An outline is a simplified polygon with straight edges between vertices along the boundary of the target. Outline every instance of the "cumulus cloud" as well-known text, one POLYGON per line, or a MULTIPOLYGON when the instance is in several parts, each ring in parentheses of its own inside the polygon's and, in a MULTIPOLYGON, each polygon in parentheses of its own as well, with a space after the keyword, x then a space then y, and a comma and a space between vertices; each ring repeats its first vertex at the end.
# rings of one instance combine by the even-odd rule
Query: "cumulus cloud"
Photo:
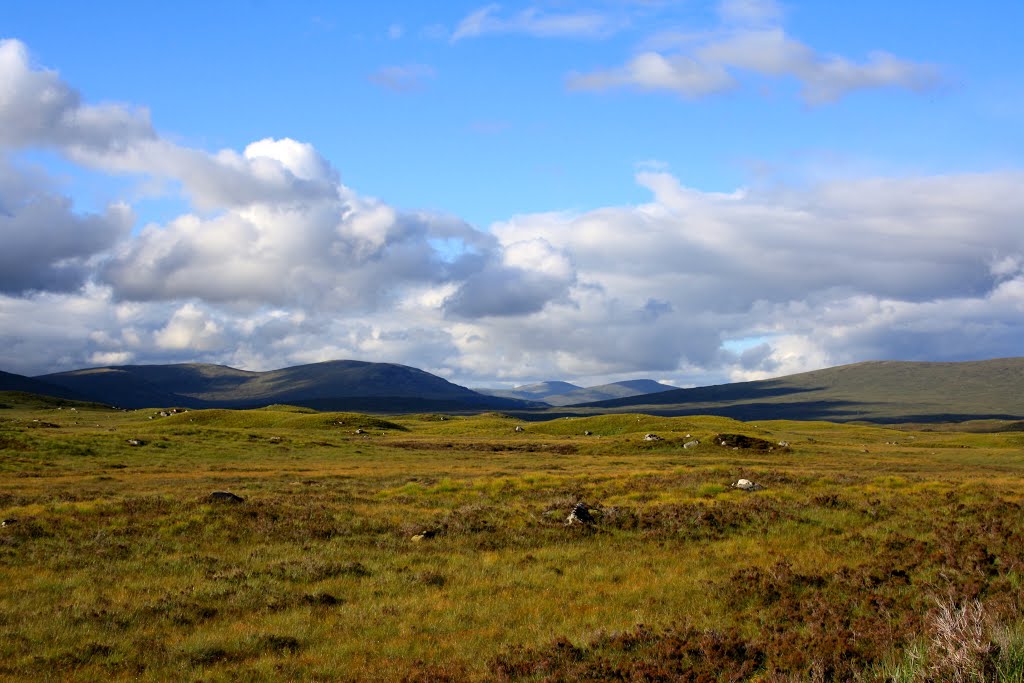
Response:
POLYGON ((509 243, 500 252, 500 260, 489 263, 482 269, 469 276, 452 296, 445 301, 445 310, 452 315, 468 318, 492 316, 519 316, 540 311, 551 301, 565 297, 575 277, 574 269, 566 253, 555 248, 543 237, 509 243))
POLYGON ((462 19, 452 34, 450 41, 455 42, 463 39, 478 37, 488 34, 522 34, 538 37, 569 37, 598 38, 607 36, 619 29, 621 24, 608 15, 596 12, 580 12, 556 14, 547 13, 535 7, 531 7, 514 14, 504 17, 500 16, 501 7, 497 4, 489 4, 474 11, 462 19))
POLYGON ((0 123, 0 147, 54 146, 87 149, 97 152, 112 151, 125 144, 155 137, 147 112, 113 104, 94 106, 83 106, 78 92, 62 81, 56 72, 32 67, 26 45, 16 40, 0 40, 0 123))
POLYGON ((789 36, 776 22, 782 16, 776 4, 762 0, 726 0, 719 5, 724 22, 720 30, 703 35, 661 33, 652 44, 679 42, 682 48, 676 51, 650 50, 641 52, 620 67, 572 74, 566 80, 571 90, 603 90, 625 87, 648 91, 666 91, 692 98, 724 92, 737 86, 738 76, 744 74, 773 78, 792 78, 800 83, 802 99, 815 105, 833 102, 855 91, 891 87, 921 92, 941 83, 941 71, 934 65, 902 59, 884 51, 872 51, 863 62, 821 52, 789 36))
POLYGON ((42 172, 16 168, 0 158, 0 289, 2 293, 19 293, 34 290, 71 291, 81 286, 92 272, 92 260, 129 232, 134 217, 130 209, 122 204, 111 205, 101 214, 76 214, 70 200, 53 191, 50 182, 42 172))
MULTIPOLYGON (((312 145, 286 138, 257 140, 240 151, 207 152, 170 142, 150 129, 146 115, 121 105, 89 106, 53 72, 32 66, 19 43, 8 41, 1 48, 0 120, 0 217, 0 368, 30 373, 112 362, 218 362, 257 370, 339 357, 403 362, 467 383, 559 378, 619 379, 653 373, 682 385, 774 375, 869 358, 958 358, 1014 355, 1024 334, 1024 197, 1020 172, 842 180, 815 185, 713 193, 686 186, 662 165, 645 164, 635 179, 651 196, 640 205, 605 207, 583 212, 522 214, 479 231, 457 217, 403 210, 354 192, 312 145), (8 160, 13 150, 47 148, 98 171, 166 178, 181 186, 192 207, 175 219, 131 233, 132 211, 118 203, 99 213, 79 213, 45 176, 8 160)), ((818 55, 774 29, 755 26, 750 4, 743 27, 689 54, 697 62, 756 66, 768 74, 789 74, 818 55)), ((652 89, 670 86, 694 94, 720 87, 731 71, 674 82, 678 64, 655 60, 635 67, 652 89)), ((854 70, 824 78, 844 92, 866 76, 854 70)))

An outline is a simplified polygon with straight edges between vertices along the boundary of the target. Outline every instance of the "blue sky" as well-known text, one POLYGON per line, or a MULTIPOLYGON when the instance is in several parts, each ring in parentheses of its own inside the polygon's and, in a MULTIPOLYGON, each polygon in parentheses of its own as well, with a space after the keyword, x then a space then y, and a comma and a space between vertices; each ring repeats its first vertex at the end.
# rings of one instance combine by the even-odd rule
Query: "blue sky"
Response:
POLYGON ((5 278, 0 278, 0 368, 29 373, 113 362, 213 361, 258 369, 336 357, 406 362, 471 385, 562 379, 587 382, 647 375, 685 385, 752 378, 874 358, 950 360, 1020 354, 1022 236, 1018 187, 1024 155, 1024 60, 1015 31, 1024 23, 1024 4, 994 1, 979 8, 952 2, 777 3, 766 0, 501 3, 285 3, 252 1, 211 3, 5 3, 0 6, 0 40, 7 39, 7 92, 0 91, 2 169, 0 235, 8 245, 5 278), (74 94, 56 109, 45 99, 46 88, 74 94), (74 320, 62 331, 46 321, 57 310, 74 320), (39 209, 41 195, 60 209, 60 220, 39 209), (218 252, 242 241, 245 255, 218 252))

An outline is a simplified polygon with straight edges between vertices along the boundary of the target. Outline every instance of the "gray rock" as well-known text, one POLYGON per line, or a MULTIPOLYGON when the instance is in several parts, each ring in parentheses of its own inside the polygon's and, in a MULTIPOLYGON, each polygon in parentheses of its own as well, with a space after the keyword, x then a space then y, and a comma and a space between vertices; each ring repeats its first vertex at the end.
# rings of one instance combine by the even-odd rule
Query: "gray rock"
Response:
POLYGON ((683 445, 684 449, 689 449, 697 447, 700 443, 699 440, 692 440, 687 442, 683 445))
POLYGON ((566 526, 577 524, 588 526, 594 524, 594 519, 588 507, 583 502, 579 502, 573 508, 566 520, 566 526))
POLYGON ((764 487, 747 479, 738 479, 735 483, 731 484, 731 488, 747 491, 754 491, 763 490, 764 487))
POLYGON ((224 491, 215 491, 208 495, 208 499, 212 502, 221 502, 235 504, 243 503, 245 499, 230 492, 224 491))

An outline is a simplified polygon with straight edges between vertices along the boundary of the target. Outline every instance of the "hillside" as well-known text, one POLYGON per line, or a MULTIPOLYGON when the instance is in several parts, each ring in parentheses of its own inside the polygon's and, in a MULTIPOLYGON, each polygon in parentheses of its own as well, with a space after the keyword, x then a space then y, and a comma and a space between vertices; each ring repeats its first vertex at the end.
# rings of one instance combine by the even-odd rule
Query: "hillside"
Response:
POLYGON ((959 362, 925 362, 871 361, 766 380, 675 390, 636 397, 597 402, 572 407, 581 412, 641 412, 662 415, 714 414, 743 420, 766 419, 895 422, 938 422, 988 418, 1017 419, 1024 417, 1024 357, 981 361, 959 362))
POLYGON ((0 371, 0 392, 19 392, 81 401, 84 397, 65 387, 52 384, 21 375, 0 371))
POLYGON ((58 386, 97 401, 128 408, 162 406, 207 407, 250 407, 279 403, 307 406, 323 410, 345 410, 356 409, 380 411, 458 410, 528 408, 530 403, 482 395, 421 370, 402 365, 353 361, 330 361, 263 372, 244 371, 224 366, 204 364, 134 365, 94 368, 45 375, 34 379, 58 386))

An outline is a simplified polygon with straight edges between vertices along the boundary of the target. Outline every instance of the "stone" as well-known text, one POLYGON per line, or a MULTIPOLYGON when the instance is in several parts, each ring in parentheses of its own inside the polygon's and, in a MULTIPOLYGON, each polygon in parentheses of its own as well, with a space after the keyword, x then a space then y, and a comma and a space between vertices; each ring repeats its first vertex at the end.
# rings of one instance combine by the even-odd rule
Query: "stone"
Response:
POLYGON ((127 439, 127 443, 131 446, 142 446, 146 443, 139 439, 131 438, 127 439))
POLYGON ((683 445, 684 449, 689 449, 697 447, 700 444, 699 440, 692 440, 687 442, 683 445))
POLYGON ((731 488, 747 491, 752 491, 763 490, 764 487, 747 479, 738 479, 735 483, 731 484, 731 488))
POLYGON ((521 426, 517 425, 514 431, 517 432, 523 432, 526 430, 521 426))
POLYGON ((235 504, 239 504, 244 502, 244 498, 230 492, 224 491, 215 491, 208 495, 208 499, 212 502, 221 502, 235 504))
POLYGON ((566 520, 566 526, 577 524, 588 526, 594 524, 594 519, 588 507, 583 502, 579 502, 573 508, 566 520))

